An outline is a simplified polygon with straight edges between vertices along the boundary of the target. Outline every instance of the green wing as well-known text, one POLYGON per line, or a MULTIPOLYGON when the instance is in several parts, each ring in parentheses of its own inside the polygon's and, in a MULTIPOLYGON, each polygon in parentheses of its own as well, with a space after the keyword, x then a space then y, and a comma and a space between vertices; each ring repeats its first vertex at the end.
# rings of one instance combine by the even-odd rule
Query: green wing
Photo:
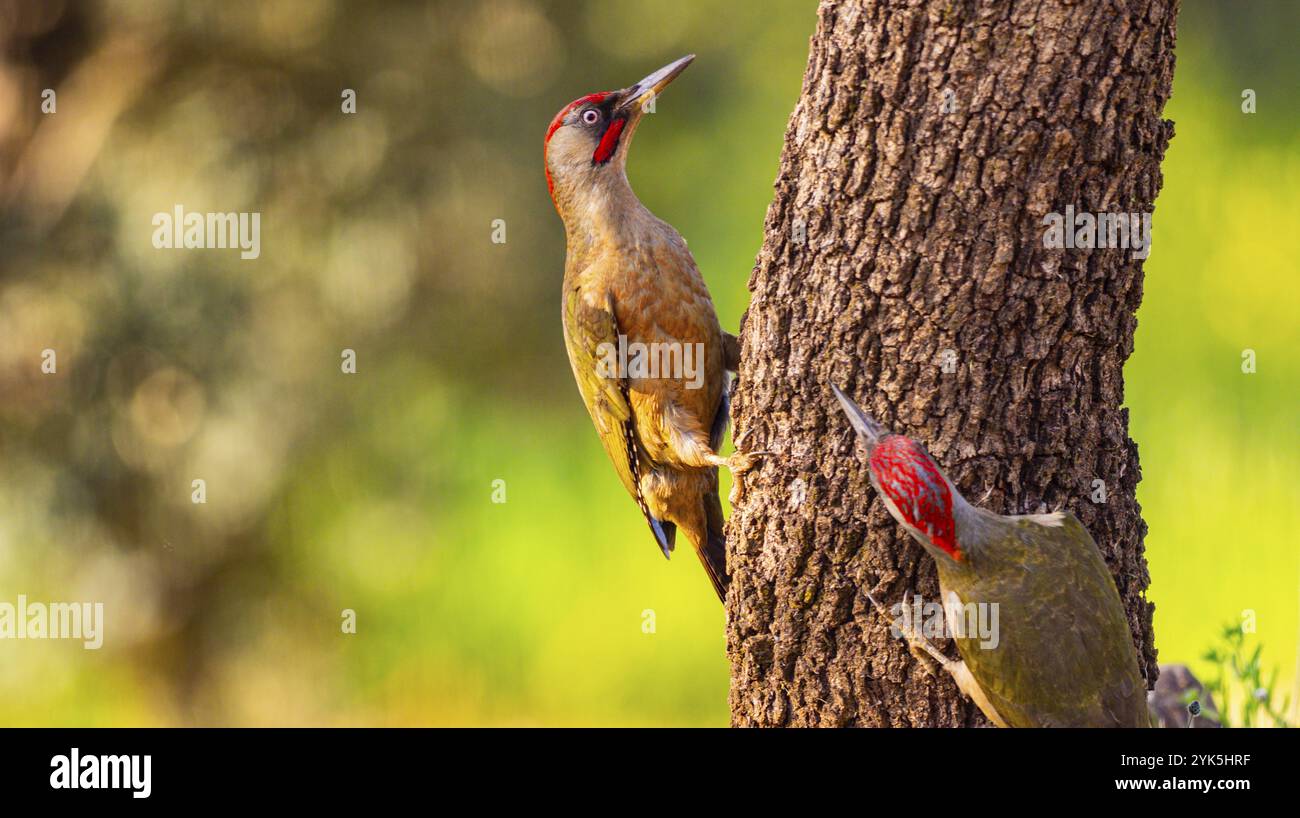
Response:
POLYGON ((621 481, 642 512, 665 556, 673 550, 675 531, 671 525, 655 519, 648 508, 640 486, 644 453, 637 435, 635 416, 630 404, 626 384, 606 356, 606 350, 618 350, 619 329, 612 294, 607 294, 602 306, 590 305, 577 287, 566 290, 563 314, 567 353, 581 394, 603 446, 621 481))

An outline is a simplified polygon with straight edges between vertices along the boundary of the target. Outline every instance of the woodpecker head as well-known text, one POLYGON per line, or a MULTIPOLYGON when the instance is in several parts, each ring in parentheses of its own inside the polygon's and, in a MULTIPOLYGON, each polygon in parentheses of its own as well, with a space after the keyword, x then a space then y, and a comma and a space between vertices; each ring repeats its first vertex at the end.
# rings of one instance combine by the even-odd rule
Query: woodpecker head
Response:
POLYGON ((638 122, 657 95, 694 60, 694 55, 688 55, 654 72, 632 86, 617 91, 592 93, 578 99, 563 108, 552 121, 546 133, 544 151, 548 189, 561 215, 581 197, 601 193, 613 184, 626 184, 625 165, 628 146, 638 122))
POLYGON ((953 505, 965 502, 922 445, 905 436, 892 433, 871 418, 838 388, 831 386, 866 451, 872 482, 892 516, 938 559, 946 558, 960 562, 965 556, 956 539, 953 505))

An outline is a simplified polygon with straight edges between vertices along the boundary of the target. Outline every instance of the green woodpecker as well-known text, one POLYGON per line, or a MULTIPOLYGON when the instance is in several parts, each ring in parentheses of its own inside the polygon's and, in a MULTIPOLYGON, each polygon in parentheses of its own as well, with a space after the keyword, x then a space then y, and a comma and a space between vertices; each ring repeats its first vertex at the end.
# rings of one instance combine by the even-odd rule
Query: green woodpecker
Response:
MULTIPOLYGON (((867 454, 871 483, 893 517, 937 562, 944 617, 962 660, 950 660, 923 638, 915 621, 894 624, 904 633, 914 654, 927 653, 945 669, 991 721, 1000 726, 1149 726, 1146 692, 1124 610, 1114 582, 1091 536, 1070 512, 1005 517, 967 503, 920 443, 885 430, 834 385, 831 386, 867 454), (996 635, 974 633, 981 606, 996 606, 984 620, 997 623, 996 635)), ((868 594, 876 608, 884 613, 882 606, 868 594)))
POLYGON ((669 64, 626 89, 585 95, 561 109, 546 132, 544 152, 548 188, 565 228, 567 249, 561 309, 566 347, 577 385, 605 450, 626 489, 639 506, 665 558, 673 551, 677 527, 688 535, 720 599, 729 583, 716 467, 727 465, 736 476, 733 503, 740 493, 740 476, 758 453, 723 458, 718 454, 728 421, 728 370, 735 371, 738 348, 735 338, 722 332, 708 291, 683 238, 673 227, 651 214, 632 191, 624 171, 634 131, 658 94, 693 61, 693 54, 669 64))

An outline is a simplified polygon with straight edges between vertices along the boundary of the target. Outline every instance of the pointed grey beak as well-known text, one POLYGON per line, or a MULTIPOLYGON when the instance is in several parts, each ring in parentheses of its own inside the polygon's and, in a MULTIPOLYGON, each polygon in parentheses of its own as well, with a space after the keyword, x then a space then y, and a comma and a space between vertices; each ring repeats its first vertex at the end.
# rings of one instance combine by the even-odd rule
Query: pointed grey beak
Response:
POLYGON ((869 448, 874 447, 881 439, 889 434, 888 430, 868 416, 859 406, 836 386, 831 384, 832 389, 855 431, 862 438, 869 448))
POLYGON ((644 106, 655 97, 694 60, 695 55, 689 54, 659 69, 632 86, 620 92, 621 99, 616 112, 629 116, 636 115, 644 112, 644 106))

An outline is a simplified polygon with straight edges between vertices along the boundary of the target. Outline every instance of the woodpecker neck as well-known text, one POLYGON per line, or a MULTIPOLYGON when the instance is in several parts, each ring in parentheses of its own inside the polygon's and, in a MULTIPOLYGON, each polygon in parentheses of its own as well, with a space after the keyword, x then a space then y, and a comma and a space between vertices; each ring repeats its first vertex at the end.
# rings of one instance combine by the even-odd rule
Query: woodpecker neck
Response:
POLYGON ((574 179, 572 174, 555 179, 552 194, 557 210, 565 225, 567 241, 570 252, 581 252, 585 249, 611 242, 618 243, 636 230, 650 214, 634 193, 626 177, 622 156, 616 156, 610 167, 595 167, 574 179))
MULTIPOLYGON (((953 506, 953 518, 955 538, 959 549, 968 558, 979 553, 989 534, 990 513, 969 503, 954 486, 952 486, 953 506)), ((969 558, 962 561, 969 564, 969 558)))

